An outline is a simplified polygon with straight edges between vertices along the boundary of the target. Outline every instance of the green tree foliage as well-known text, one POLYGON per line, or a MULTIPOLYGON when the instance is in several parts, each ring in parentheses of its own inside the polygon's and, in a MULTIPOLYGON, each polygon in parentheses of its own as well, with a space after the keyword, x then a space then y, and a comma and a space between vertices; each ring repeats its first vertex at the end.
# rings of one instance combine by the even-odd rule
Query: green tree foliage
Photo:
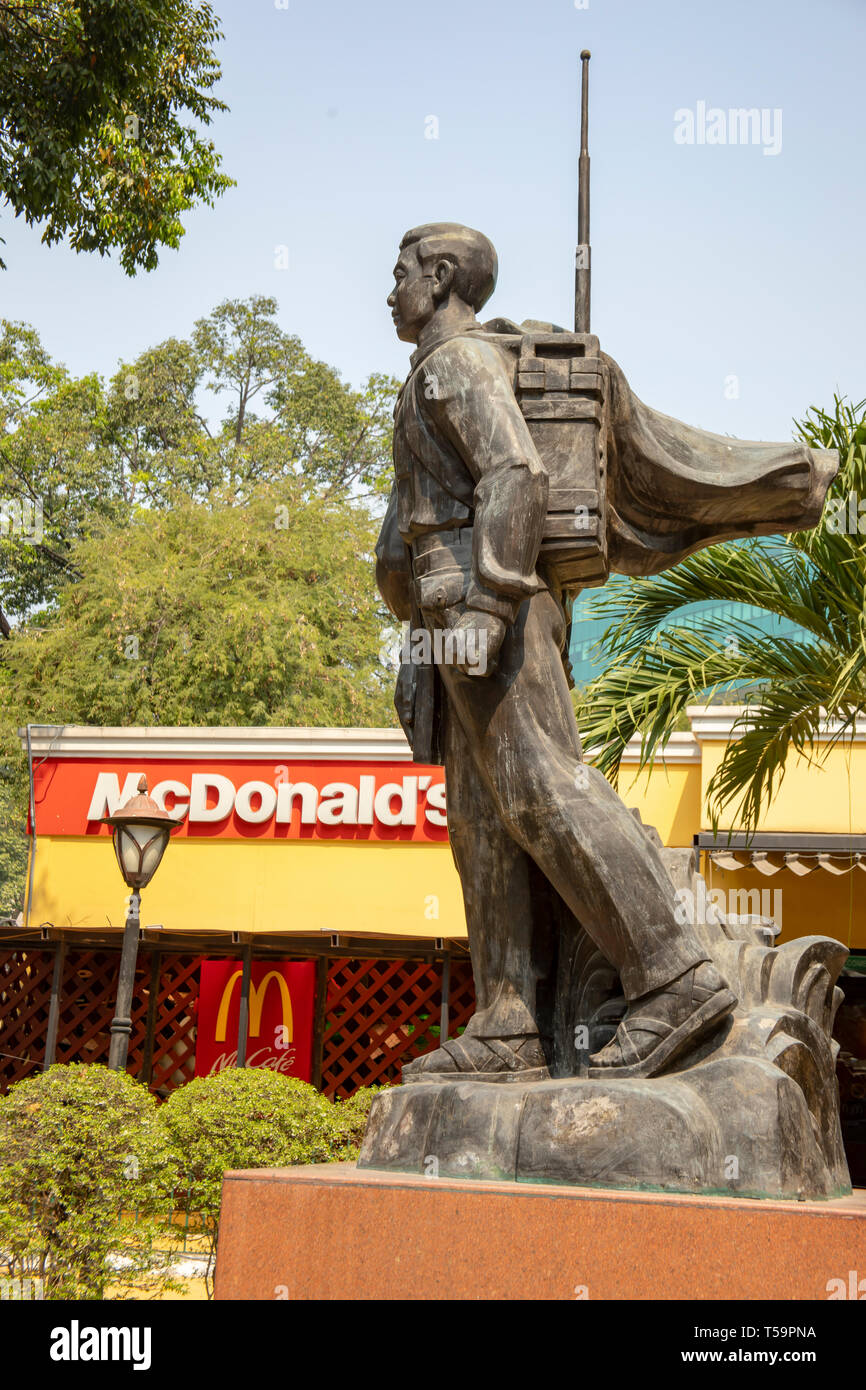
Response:
POLYGON ((200 501, 219 489, 241 496, 257 486, 297 475, 308 491, 335 496, 380 496, 388 492, 391 459, 392 413, 398 382, 382 374, 373 374, 359 391, 347 386, 335 369, 310 357, 298 338, 279 328, 275 299, 254 295, 246 301, 228 300, 196 323, 190 342, 167 341, 120 368, 112 381, 107 400, 108 440, 117 473, 129 477, 152 506, 171 505, 177 488, 200 501), (218 426, 211 426, 201 405, 203 394, 213 396, 226 413, 218 426))
POLYGON ((838 739, 852 733, 854 718, 866 708, 866 515, 857 520, 861 499, 866 498, 866 401, 853 405, 836 397, 833 412, 813 408, 798 426, 799 437, 812 447, 839 449, 841 465, 818 528, 779 539, 720 544, 698 553, 661 575, 629 582, 594 603, 594 610, 613 620, 603 639, 612 659, 603 674, 586 688, 577 711, 587 748, 598 749, 598 765, 615 781, 626 744, 637 733, 642 735, 641 766, 649 765, 690 703, 712 699, 718 692, 740 687, 747 706, 707 791, 714 826, 725 808, 732 808, 731 823, 753 829, 781 783, 790 749, 811 759, 819 725, 828 717, 840 720, 838 739), (708 621, 698 630, 677 624, 677 613, 689 605, 704 600, 752 605, 802 627, 803 638, 772 636, 745 621, 708 621))
POLYGON ((355 507, 386 492, 390 466, 392 411, 397 382, 379 373, 357 391, 344 383, 334 369, 309 357, 299 340, 278 327, 276 300, 257 295, 246 301, 227 301, 196 324, 190 340, 170 339, 120 367, 106 389, 96 375, 75 379, 49 359, 32 327, 0 320, 0 504, 41 509, 39 534, 24 535, 8 521, 0 526, 0 632, 5 636, 34 609, 52 606, 63 587, 80 575, 70 554, 74 544, 109 527, 124 528, 140 509, 168 510, 181 499, 210 503, 211 510, 248 499, 257 488, 290 483, 297 498, 328 497, 355 507), (209 392, 229 406, 222 423, 211 426, 203 406, 209 392), (262 405, 259 415, 250 408, 253 400, 262 405))
POLYGON ((389 675, 378 660, 382 617, 371 579, 375 527, 366 511, 345 501, 305 497, 297 479, 288 478, 282 485, 259 489, 242 503, 205 507, 188 499, 162 511, 141 509, 125 528, 105 530, 72 547, 72 562, 82 577, 62 589, 52 612, 13 634, 3 651, 2 687, 8 707, 35 722, 162 725, 359 725, 389 719, 389 675))
POLYGON ((99 1066, 55 1064, 48 1071, 17 1083, 0 1102, 0 1248, 9 1253, 12 1276, 42 1278, 45 1297, 53 1299, 102 1299, 109 1287, 113 1297, 138 1296, 172 1285, 164 1256, 156 1252, 155 1242, 165 1243, 166 1225, 159 1219, 169 1208, 176 1179, 157 1101, 131 1077, 99 1066))
POLYGON ((64 368, 51 363, 34 330, 23 324, 1 321, 0 326, 0 508, 0 632, 8 638, 11 622, 24 617, 31 609, 46 603, 77 573, 69 558, 70 546, 105 520, 121 523, 128 517, 133 488, 105 446, 105 401, 102 385, 96 375, 73 380, 64 368), (16 522, 16 508, 22 524, 16 522))
POLYGON ((331 1102, 305 1082, 261 1068, 229 1069, 197 1079, 174 1091, 162 1109, 161 1116, 177 1171, 184 1175, 179 1187, 189 1208, 201 1218, 211 1257, 206 1282, 209 1297, 212 1292, 212 1268, 217 1246, 223 1176, 226 1170, 285 1166, 348 1160, 356 1158, 373 1094, 372 1088, 346 1101, 331 1102))
POLYGON ((0 728, 0 922, 14 919, 23 907, 28 844, 25 832, 28 789, 27 768, 13 729, 8 725, 0 728))
POLYGON ((120 252, 120 262, 127 274, 157 266, 159 246, 177 247, 184 233, 180 216, 198 203, 211 204, 234 181, 220 172, 220 157, 201 131, 225 105, 212 94, 221 72, 213 48, 221 36, 211 5, 190 0, 113 0, 109 3, 76 3, 72 0, 0 0, 0 192, 29 224, 44 222, 43 240, 50 245, 66 236, 76 251, 120 252))

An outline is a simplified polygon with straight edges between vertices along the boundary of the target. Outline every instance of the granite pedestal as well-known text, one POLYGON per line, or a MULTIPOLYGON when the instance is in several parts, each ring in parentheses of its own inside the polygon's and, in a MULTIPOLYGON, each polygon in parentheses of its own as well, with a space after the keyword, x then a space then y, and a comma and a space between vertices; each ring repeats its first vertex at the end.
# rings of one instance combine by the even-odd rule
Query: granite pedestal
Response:
POLYGON ((417 1177, 359 1170, 352 1164, 231 1172, 225 1178, 216 1278, 216 1299, 291 1300, 693 1300, 825 1300, 842 1289, 866 1298, 866 1191, 826 1202, 790 1202, 585 1189, 548 1185, 417 1177))

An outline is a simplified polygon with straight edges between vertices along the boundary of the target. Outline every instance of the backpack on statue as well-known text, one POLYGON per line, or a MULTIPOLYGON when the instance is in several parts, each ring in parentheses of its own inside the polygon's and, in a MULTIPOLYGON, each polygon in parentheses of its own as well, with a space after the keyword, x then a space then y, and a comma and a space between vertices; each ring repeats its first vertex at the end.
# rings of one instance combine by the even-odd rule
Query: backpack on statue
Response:
POLYGON ((608 367, 601 357, 596 335, 552 330, 552 325, 539 332, 528 323, 496 331, 508 321, 496 320, 484 326, 483 337, 504 351, 512 362, 515 394, 541 460, 549 476, 548 510, 537 564, 548 571, 566 596, 572 597, 582 589, 603 584, 609 575, 606 517, 606 497, 609 396, 608 367))

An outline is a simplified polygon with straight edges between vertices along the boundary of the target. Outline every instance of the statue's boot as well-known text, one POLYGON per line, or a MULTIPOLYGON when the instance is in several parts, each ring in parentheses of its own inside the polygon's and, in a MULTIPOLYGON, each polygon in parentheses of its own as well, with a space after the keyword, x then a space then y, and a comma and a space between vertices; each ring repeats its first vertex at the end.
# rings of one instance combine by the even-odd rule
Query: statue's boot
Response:
POLYGON ((696 965, 672 982, 631 1002, 613 1038, 602 1050, 590 1058, 589 1076, 592 1080, 648 1077, 658 1074, 721 1022, 736 1006, 737 1000, 716 968, 707 960, 696 965))
POLYGON ((541 1041, 537 1034, 498 1039, 492 1038, 481 1039, 465 1034, 459 1038, 447 1041, 443 1046, 416 1059, 402 1068, 403 1083, 423 1080, 458 1079, 472 1079, 488 1081, 535 1081, 549 1079, 549 1069, 541 1041))

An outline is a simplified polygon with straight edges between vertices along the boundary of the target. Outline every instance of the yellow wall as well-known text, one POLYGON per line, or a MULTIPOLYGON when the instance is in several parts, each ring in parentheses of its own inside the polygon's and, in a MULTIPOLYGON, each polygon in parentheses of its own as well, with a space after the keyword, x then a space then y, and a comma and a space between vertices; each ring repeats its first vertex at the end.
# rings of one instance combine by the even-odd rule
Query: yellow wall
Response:
MULTIPOLYGON (((422 844, 402 842, 282 841, 227 839, 182 839, 171 842, 152 885, 142 892, 142 925, 187 931, 207 930, 316 933, 320 931, 428 937, 466 937, 459 881, 448 844, 422 844)), ((100 928, 123 925, 125 889, 109 842, 101 837, 39 837, 30 925, 100 928)))
MULTIPOLYGON (((790 753, 780 788, 772 804, 761 820, 760 829, 765 832, 863 833, 866 828, 866 744, 838 745, 827 750, 827 745, 819 746, 813 755, 814 763, 790 753)), ((705 808, 707 787, 724 754, 725 743, 721 740, 702 743, 701 779, 702 783, 702 827, 707 828, 710 822, 705 808)), ((725 823, 725 829, 737 829, 735 825, 725 823)))
POLYGON ((644 823, 657 829, 664 843, 669 846, 684 847, 692 845, 694 833, 700 827, 701 767, 697 763, 666 766, 656 765, 649 771, 637 775, 635 766, 623 765, 617 790, 629 809, 637 808, 644 823))

